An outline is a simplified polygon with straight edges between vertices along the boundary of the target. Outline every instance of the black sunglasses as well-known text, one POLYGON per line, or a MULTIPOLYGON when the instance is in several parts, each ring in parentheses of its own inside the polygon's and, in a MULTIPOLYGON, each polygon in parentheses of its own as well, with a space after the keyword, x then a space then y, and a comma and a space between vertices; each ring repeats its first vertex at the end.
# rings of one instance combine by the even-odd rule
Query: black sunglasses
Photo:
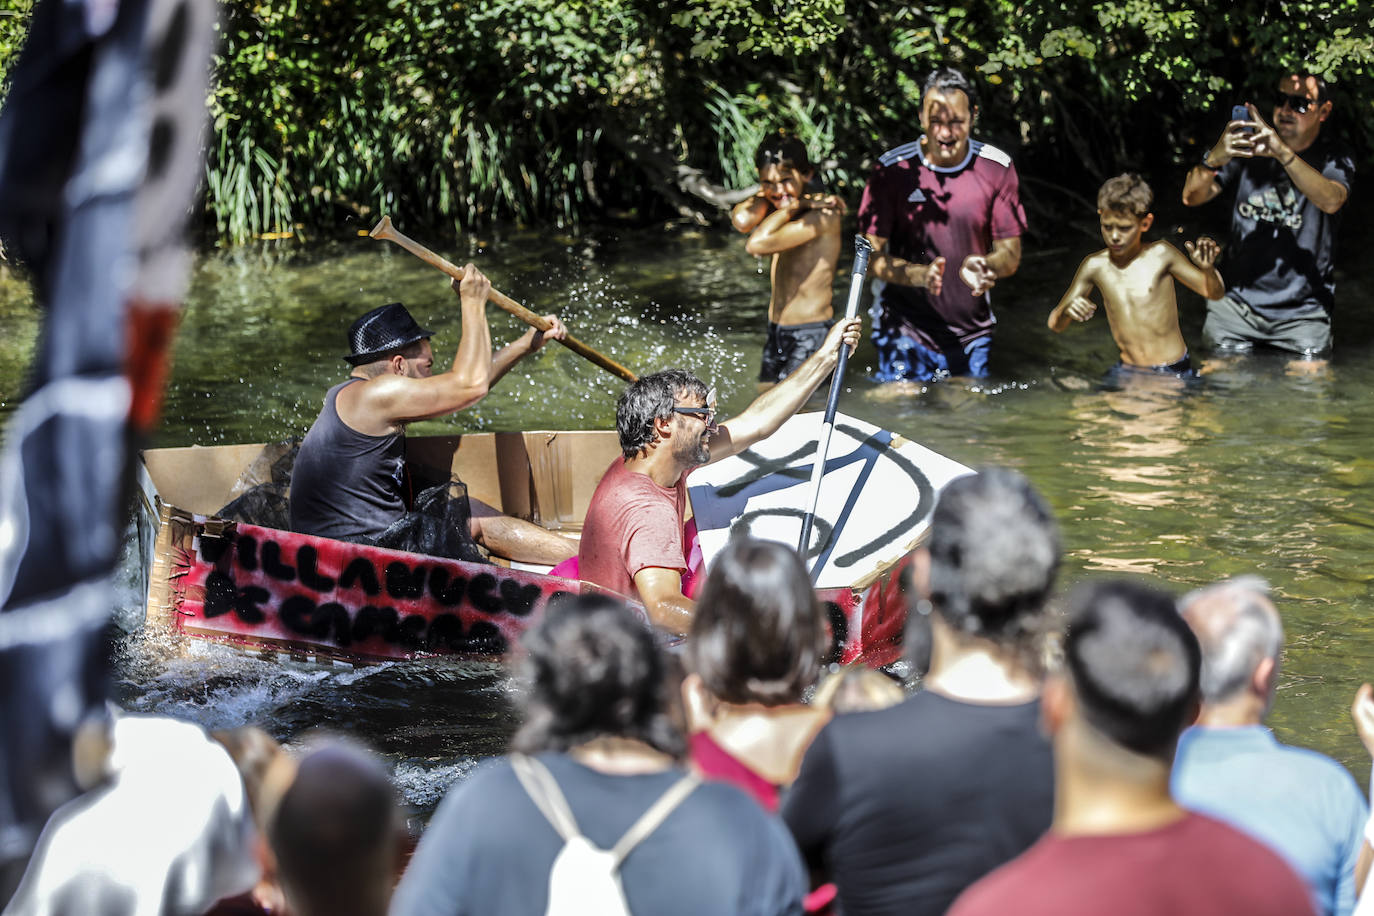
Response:
POLYGON ((714 422, 716 414, 714 409, 706 407, 675 407, 671 409, 675 413, 693 416, 703 420, 707 427, 710 428, 715 426, 714 422))
POLYGON ((1316 101, 1304 96, 1279 92, 1273 105, 1275 109, 1282 109, 1285 105, 1296 114, 1305 114, 1309 109, 1318 104, 1316 101))

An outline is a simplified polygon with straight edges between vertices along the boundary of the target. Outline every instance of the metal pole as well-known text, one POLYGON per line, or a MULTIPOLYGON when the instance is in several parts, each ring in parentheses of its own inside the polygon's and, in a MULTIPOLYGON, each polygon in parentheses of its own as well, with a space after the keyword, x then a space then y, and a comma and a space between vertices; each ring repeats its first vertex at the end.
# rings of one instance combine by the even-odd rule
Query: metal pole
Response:
MULTIPOLYGON (((810 507, 803 518, 798 550, 804 562, 807 560, 810 536, 819 499, 821 482, 823 475, 836 413, 849 353, 847 347, 841 347, 836 367, 833 374, 811 481, 811 494, 810 507)), ((869 260, 873 247, 863 235, 855 235, 855 254, 848 300, 844 320, 847 324, 856 317, 869 260)))

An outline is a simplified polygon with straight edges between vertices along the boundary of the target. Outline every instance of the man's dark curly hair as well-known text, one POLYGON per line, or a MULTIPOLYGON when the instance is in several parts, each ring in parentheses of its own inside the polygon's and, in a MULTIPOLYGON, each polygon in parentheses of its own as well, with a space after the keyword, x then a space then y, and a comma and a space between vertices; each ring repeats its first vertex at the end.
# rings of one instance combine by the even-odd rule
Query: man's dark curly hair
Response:
POLYGON ((652 440, 654 420, 671 419, 676 397, 695 396, 705 400, 709 390, 705 383, 687 371, 679 369, 669 369, 641 377, 624 391, 617 403, 617 427, 620 445, 625 459, 636 457, 652 440))
POLYGON ((524 635, 522 643, 527 653, 523 663, 523 680, 527 686, 522 704, 525 721, 512 740, 512 749, 526 754, 567 750, 599 737, 619 737, 639 740, 670 756, 681 758, 686 751, 685 739, 671 718, 665 658, 648 626, 634 616, 624 604, 605 595, 565 595, 550 602, 541 621, 524 635))

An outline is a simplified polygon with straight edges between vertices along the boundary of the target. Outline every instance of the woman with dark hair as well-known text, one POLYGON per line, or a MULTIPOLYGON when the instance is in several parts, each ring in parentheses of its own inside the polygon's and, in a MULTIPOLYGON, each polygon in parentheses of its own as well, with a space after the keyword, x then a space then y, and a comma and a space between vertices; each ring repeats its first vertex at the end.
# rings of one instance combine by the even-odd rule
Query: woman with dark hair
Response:
MULTIPOLYGON (((649 809, 668 810, 619 862, 618 875, 629 912, 661 914, 800 914, 806 879, 795 847, 779 821, 763 813, 732 786, 694 783, 679 764, 686 745, 669 714, 664 660, 647 626, 616 601, 600 596, 573 596, 553 604, 525 638, 523 724, 512 741, 514 755, 484 765, 445 797, 421 841, 393 901, 392 914, 540 916, 554 903, 577 910, 577 902, 551 893, 550 874, 570 832, 600 850, 615 849, 649 809)), ((597 909, 589 900, 580 909, 597 909)))
POLYGON ((805 569, 795 551, 783 544, 739 537, 729 543, 713 563, 701 593, 686 652, 689 674, 682 687, 690 724, 693 762, 704 775, 734 783, 752 793, 769 811, 777 810, 780 787, 793 781, 808 743, 830 718, 830 711, 801 703, 804 691, 816 681, 828 643, 823 617, 805 569))

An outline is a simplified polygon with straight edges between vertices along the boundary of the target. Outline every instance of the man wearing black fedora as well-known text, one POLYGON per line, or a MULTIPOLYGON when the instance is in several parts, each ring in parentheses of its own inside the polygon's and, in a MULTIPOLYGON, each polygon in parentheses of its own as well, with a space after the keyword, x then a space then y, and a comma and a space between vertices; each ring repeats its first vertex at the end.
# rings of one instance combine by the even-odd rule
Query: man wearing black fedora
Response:
MULTIPOLYGON (((340 540, 377 544, 407 516, 409 491, 405 465, 405 429, 408 422, 448 415, 476 403, 520 358, 541 348, 546 338, 564 339, 567 331, 555 316, 545 316, 553 327, 545 333, 532 329, 493 355, 485 308, 492 284, 470 263, 452 284, 460 299, 463 331, 451 369, 433 375, 432 332, 419 326, 401 303, 386 304, 360 317, 348 330, 350 377, 326 392, 322 411, 303 440, 293 470, 290 497, 291 524, 293 531, 340 540)), ((537 525, 499 513, 473 499, 470 513, 464 504, 454 518, 461 544, 454 550, 460 559, 479 559, 472 541, 511 559, 553 565, 576 553, 576 544, 537 525)))

